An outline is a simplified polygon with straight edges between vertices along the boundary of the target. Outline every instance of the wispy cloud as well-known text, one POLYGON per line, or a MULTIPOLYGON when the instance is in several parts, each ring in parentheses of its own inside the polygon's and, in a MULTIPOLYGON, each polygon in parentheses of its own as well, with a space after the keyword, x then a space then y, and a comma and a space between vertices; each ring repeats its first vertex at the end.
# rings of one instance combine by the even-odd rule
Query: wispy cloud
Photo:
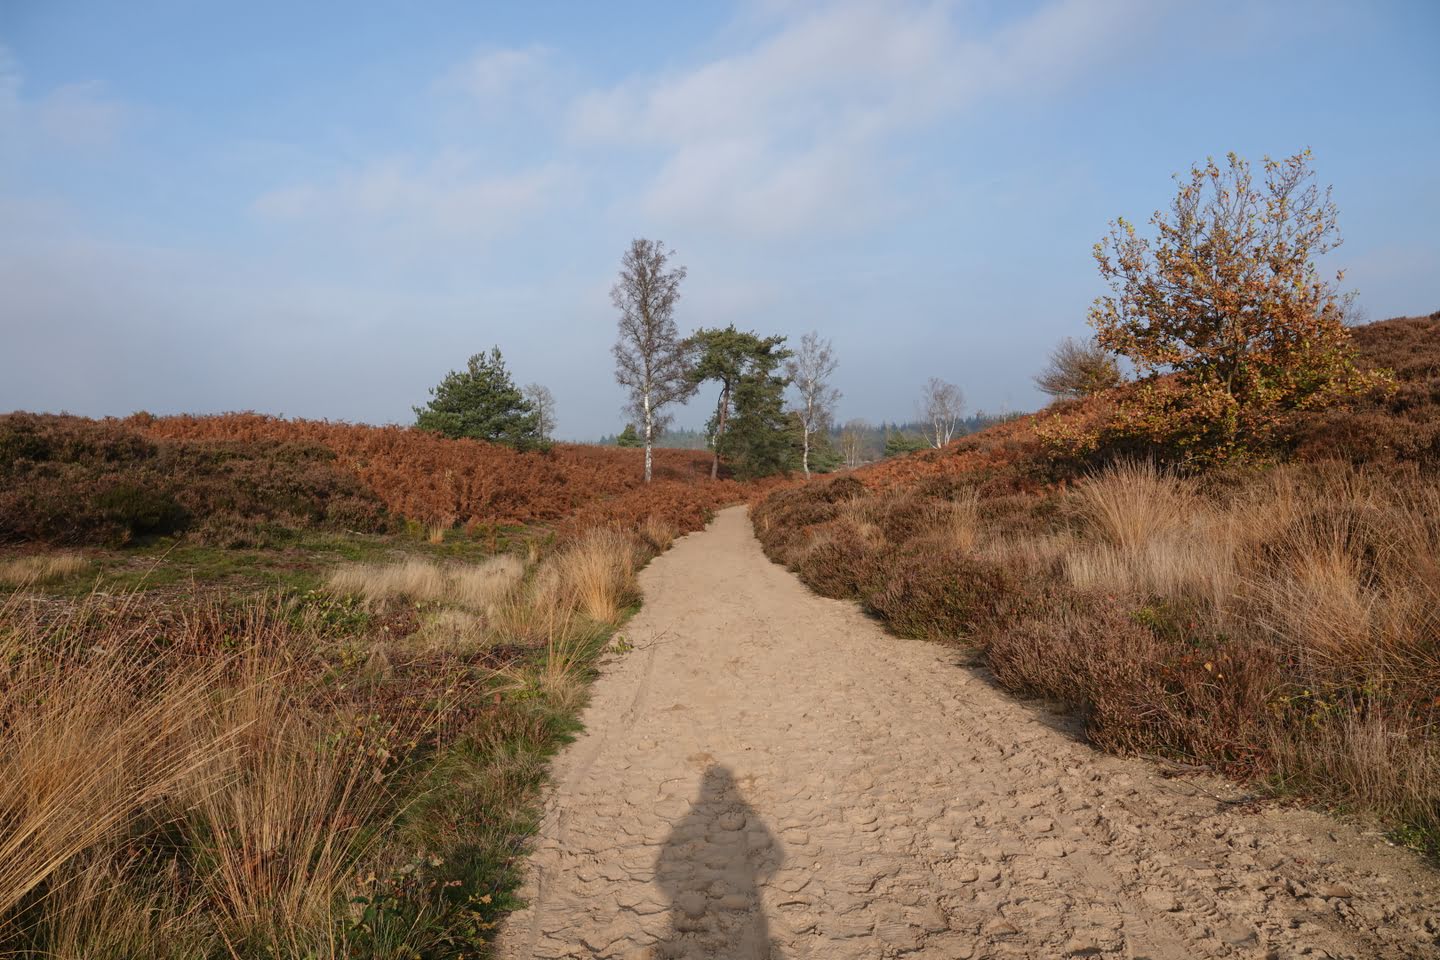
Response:
POLYGON ((528 97, 545 83, 554 53, 542 45, 514 49, 491 49, 478 51, 469 59, 455 66, 443 74, 436 83, 437 91, 460 93, 482 108, 492 110, 515 105, 516 100, 528 97))
POLYGON ((569 181, 569 173, 562 165, 550 164, 514 173, 497 173, 486 170, 482 157, 468 151, 445 150, 428 159, 386 158, 338 173, 334 178, 277 188, 257 198, 253 207, 260 216, 277 221, 306 221, 391 229, 443 237, 491 237, 517 225, 517 220, 559 198, 569 181))
POLYGON ((613 146, 645 145, 663 152, 659 172, 640 200, 644 210, 656 218, 724 224, 760 235, 863 223, 896 209, 894 153, 885 149, 896 136, 936 123, 985 98, 1054 89, 1113 54, 1121 43, 1136 44, 1154 15, 1154 5, 1110 0, 1061 0, 991 33, 945 4, 878 4, 800 5, 775 11, 779 25, 751 48, 677 72, 637 78, 575 98, 568 127, 576 143, 613 146))
POLYGON ((110 95, 103 84, 96 82, 81 82, 62 85, 40 95, 27 97, 24 88, 24 76, 19 63, 7 47, 0 43, 0 140, 7 143, 11 152, 25 151, 34 153, 54 149, 95 149, 111 145, 124 131, 136 113, 132 107, 110 95))

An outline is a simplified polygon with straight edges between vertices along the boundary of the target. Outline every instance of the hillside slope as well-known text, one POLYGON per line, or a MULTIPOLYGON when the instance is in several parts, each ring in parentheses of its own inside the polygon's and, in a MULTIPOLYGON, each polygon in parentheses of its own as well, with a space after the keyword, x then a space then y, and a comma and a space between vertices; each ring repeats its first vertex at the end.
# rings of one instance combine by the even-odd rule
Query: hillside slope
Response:
POLYGON ((976 650, 1004 687, 1066 703, 1079 712, 1094 743, 1117 752, 1162 754, 1382 817, 1403 840, 1440 852, 1440 561, 1440 314, 1375 323, 1354 332, 1364 362, 1395 369, 1395 388, 1296 422, 1288 440, 1290 462, 1188 478, 1136 463, 1078 472, 1049 460, 1038 433, 1050 423, 1102 417, 1112 397, 1066 403, 960 440, 946 448, 873 465, 838 478, 769 494, 751 513, 764 549, 824 596, 857 600, 898 634, 964 644, 976 650))
POLYGON ((656 483, 643 484, 641 451, 559 443, 548 451, 519 453, 508 447, 471 440, 453 440, 409 428, 281 419, 252 414, 92 420, 76 417, 15 413, 0 418, 0 539, 69 543, 124 542, 147 535, 189 531, 219 542, 243 537, 257 524, 375 531, 407 521, 433 528, 538 523, 576 529, 614 521, 632 525, 652 515, 682 530, 698 529, 717 505, 744 500, 752 488, 727 480, 710 480, 708 457, 695 451, 656 450, 656 483))

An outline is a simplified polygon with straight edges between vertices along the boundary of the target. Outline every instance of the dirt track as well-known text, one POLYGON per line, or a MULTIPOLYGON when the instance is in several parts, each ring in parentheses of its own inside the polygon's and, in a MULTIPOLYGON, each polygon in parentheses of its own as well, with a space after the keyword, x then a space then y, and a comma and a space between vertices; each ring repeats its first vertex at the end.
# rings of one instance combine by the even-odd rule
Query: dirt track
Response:
POLYGON ((1008 699, 946 647, 891 637, 849 604, 819 598, 763 556, 740 507, 654 562, 641 576, 647 605, 624 633, 633 648, 606 665, 585 718, 587 732, 561 755, 525 891, 531 906, 510 918, 501 940, 501 957, 920 958, 1114 956, 1162 960, 1213 957, 1440 957, 1440 880, 1411 856, 1317 814, 1245 804, 1238 790, 1209 778, 1167 779, 1153 764, 1098 755, 1043 709, 1008 699))

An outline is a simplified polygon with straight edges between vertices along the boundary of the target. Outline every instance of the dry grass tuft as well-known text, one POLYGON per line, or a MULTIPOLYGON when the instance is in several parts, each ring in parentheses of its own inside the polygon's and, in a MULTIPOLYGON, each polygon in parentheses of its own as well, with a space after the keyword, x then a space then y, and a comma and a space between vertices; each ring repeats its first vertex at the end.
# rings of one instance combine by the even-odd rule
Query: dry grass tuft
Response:
POLYGON ((139 609, 134 597, 115 604, 96 595, 59 619, 13 600, 0 609, 0 867, 0 933, 7 947, 19 942, 43 943, 45 956, 216 956, 243 944, 244 955, 321 956, 333 951, 335 933, 358 886, 358 875, 407 803, 396 791, 403 762, 390 751, 418 742, 436 728, 438 712, 411 709, 382 719, 374 704, 330 704, 322 675, 312 667, 314 635, 294 629, 278 604, 260 605, 238 614, 200 607, 164 623, 169 635, 156 644, 154 610, 139 609))
POLYGON ((670 523, 657 515, 651 514, 646 517, 639 527, 638 532, 641 539, 656 553, 662 553, 670 547, 677 534, 675 527, 670 523))
POLYGON ((47 637, 59 646, 42 646, 32 641, 48 633, 42 625, 11 608, 3 611, 4 620, 21 623, 0 637, 5 653, 0 679, 0 818, 7 828, 0 835, 0 916, 5 916, 76 857, 122 827, 138 809, 159 800, 225 747, 223 740, 195 735, 219 671, 212 665, 169 670, 124 647, 97 653, 87 652, 65 634, 47 637))
POLYGON ((623 608, 634 602, 637 596, 635 543, 630 537, 610 528, 597 528, 586 532, 562 550, 555 559, 560 589, 573 598, 580 611, 598 623, 618 623, 623 608))
POLYGON ((20 557, 0 562, 0 586, 26 587, 62 579, 86 569, 89 564, 81 555, 70 553, 48 553, 20 557))
POLYGON ((386 564, 359 564, 339 568, 329 576, 328 585, 334 592, 359 596, 371 601, 381 601, 400 598, 418 601, 442 599, 446 594, 448 585, 446 577, 438 565, 421 559, 409 559, 401 562, 386 564))
POLYGON ((391 790, 386 754, 377 735, 351 725, 351 731, 336 737, 347 725, 296 698, 293 687, 263 673, 272 666, 259 658, 250 671, 252 681, 211 718, 215 737, 235 737, 238 749, 219 754, 199 775, 200 787, 189 800, 194 813, 183 821, 192 846, 214 865, 207 878, 211 902, 218 907, 220 927, 227 941, 278 943, 294 955, 304 955, 317 933, 331 927, 338 896, 351 885, 356 871, 403 808, 391 790))
POLYGON ((415 601, 451 602, 481 611, 503 600, 524 577, 524 565, 518 558, 503 555, 491 558, 479 564, 442 566, 432 562, 414 558, 390 564, 359 564, 339 568, 331 574, 327 584, 332 591, 359 596, 373 602, 400 599, 415 601))
POLYGON ((979 497, 977 491, 972 490, 957 500, 945 501, 936 531, 950 548, 963 551, 973 550, 977 545, 980 527, 979 516, 979 497))
POLYGON ((1158 469, 1153 462, 1128 462, 1114 465, 1097 476, 1088 479, 1079 486, 1079 496, 1088 518, 1098 533, 1111 544, 1126 551, 1138 551, 1154 540, 1172 536, 1183 531, 1194 508, 1195 494, 1192 485, 1174 475, 1158 469))
POLYGON ((450 580, 450 599, 471 609, 484 610, 501 601, 513 591, 524 577, 525 565, 519 558, 508 555, 501 555, 490 558, 482 563, 449 569, 448 573, 450 580))

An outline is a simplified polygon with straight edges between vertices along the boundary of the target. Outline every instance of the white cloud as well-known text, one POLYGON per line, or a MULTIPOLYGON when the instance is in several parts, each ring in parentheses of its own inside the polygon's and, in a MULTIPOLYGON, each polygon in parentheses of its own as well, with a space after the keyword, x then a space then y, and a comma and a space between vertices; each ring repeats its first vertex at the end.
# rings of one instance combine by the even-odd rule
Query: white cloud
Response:
POLYGON ((80 83, 58 87, 36 103, 34 109, 40 129, 52 140, 70 147, 91 147, 102 146, 113 141, 123 128, 129 116, 129 111, 124 104, 105 96, 102 86, 95 83, 80 83))
POLYGON ((24 94, 24 76, 19 62, 7 47, 0 43, 0 140, 12 149, 93 149, 109 145, 120 135, 132 118, 133 110, 126 104, 107 95, 103 84, 92 82, 73 83, 58 87, 38 97, 27 98, 24 94))
POLYGON ((566 169, 554 164, 516 173, 502 174, 487 172, 477 155, 449 149, 424 162, 404 157, 381 160, 339 174, 331 180, 293 185, 266 193, 256 200, 253 209, 263 217, 277 221, 317 221, 399 229, 414 233, 458 236, 492 236, 513 225, 516 219, 549 203, 571 179, 566 169))
POLYGON ((534 46, 518 49, 480 50, 470 59, 452 68, 437 82, 437 88, 442 91, 463 93, 484 109, 496 109, 513 104, 515 100, 533 93, 544 80, 551 60, 551 53, 546 47, 534 46))
POLYGON ((985 98, 1053 89, 1116 51, 1118 43, 1139 43, 1152 6, 1111 0, 1057 0, 1009 27, 989 32, 956 16, 950 4, 898 4, 842 3, 819 7, 803 4, 771 34, 747 50, 676 73, 635 79, 576 98, 569 116, 569 133, 576 143, 607 147, 638 145, 662 151, 660 170, 640 204, 652 216, 688 221, 725 223, 741 231, 768 234, 862 224, 899 206, 893 145, 894 139, 937 122, 985 98))

